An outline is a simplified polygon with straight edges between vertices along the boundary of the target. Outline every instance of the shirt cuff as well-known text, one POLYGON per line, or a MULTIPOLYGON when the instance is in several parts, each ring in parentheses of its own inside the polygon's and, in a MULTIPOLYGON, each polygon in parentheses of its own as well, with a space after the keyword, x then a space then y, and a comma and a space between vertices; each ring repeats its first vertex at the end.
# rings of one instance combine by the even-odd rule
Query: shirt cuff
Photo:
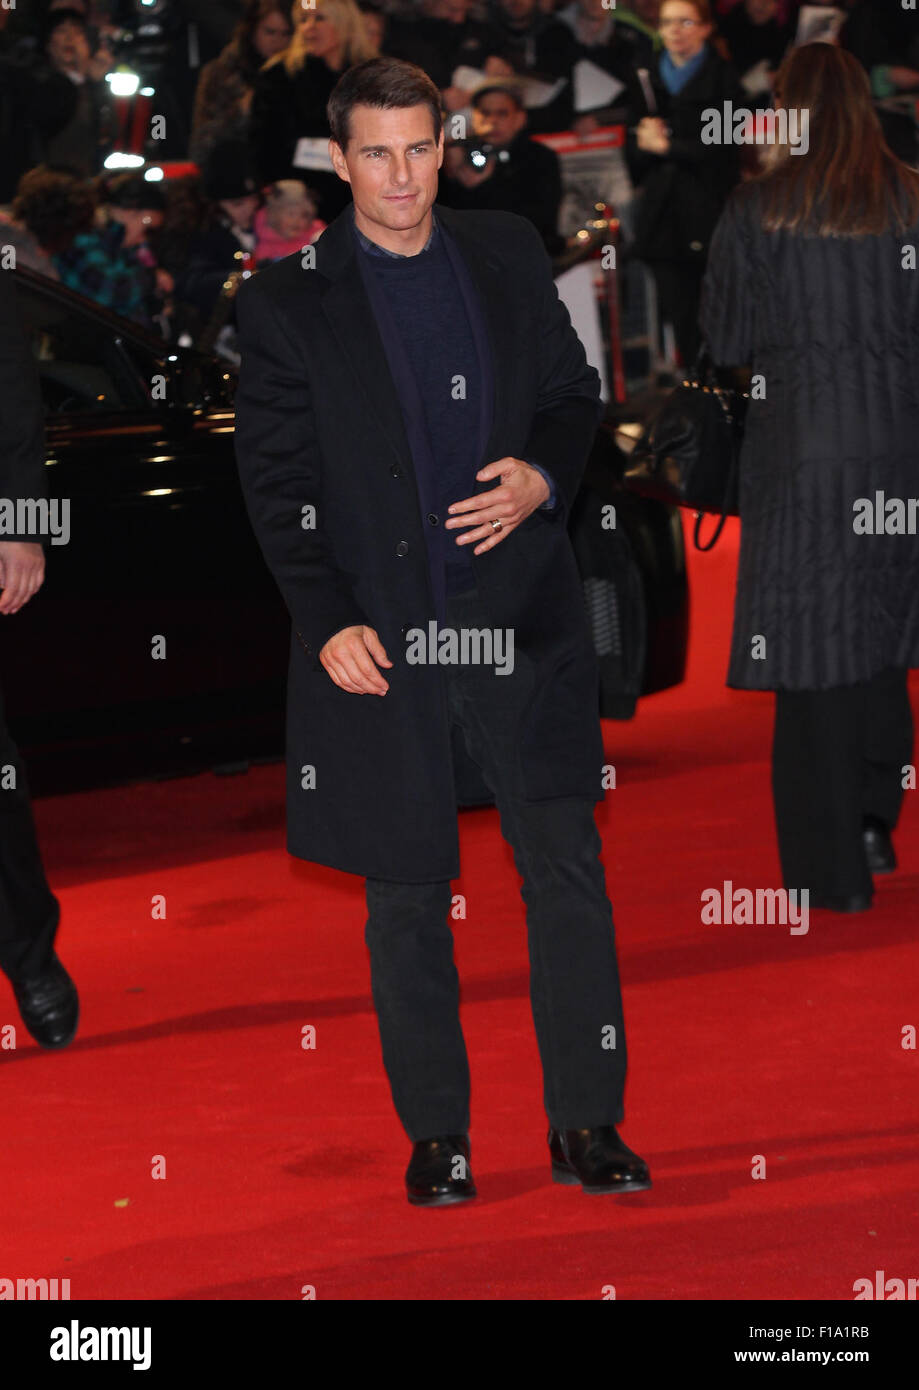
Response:
POLYGON ((525 461, 539 473, 546 482, 549 488, 549 498, 540 506, 539 510, 547 511, 555 509, 557 499, 556 488, 553 480, 547 472, 532 460, 526 459, 525 461))

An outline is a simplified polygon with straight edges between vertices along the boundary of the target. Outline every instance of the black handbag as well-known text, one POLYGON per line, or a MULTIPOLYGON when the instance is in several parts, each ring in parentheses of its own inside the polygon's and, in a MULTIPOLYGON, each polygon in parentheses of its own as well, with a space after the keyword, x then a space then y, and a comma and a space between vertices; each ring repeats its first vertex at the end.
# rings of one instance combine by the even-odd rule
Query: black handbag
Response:
POLYGON ((693 536, 696 549, 709 551, 720 537, 727 515, 739 515, 739 460, 748 394, 719 384, 710 356, 703 350, 692 373, 672 391, 647 424, 629 456, 623 474, 624 481, 635 490, 672 505, 689 506, 697 511, 693 536), (710 539, 705 544, 699 543, 704 512, 719 514, 719 521, 710 539))

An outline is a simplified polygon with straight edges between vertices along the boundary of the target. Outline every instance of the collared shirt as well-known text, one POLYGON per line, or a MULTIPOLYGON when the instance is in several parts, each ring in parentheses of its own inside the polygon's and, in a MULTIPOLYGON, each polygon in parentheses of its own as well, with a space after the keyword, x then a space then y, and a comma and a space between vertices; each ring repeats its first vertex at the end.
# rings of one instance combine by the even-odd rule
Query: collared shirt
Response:
MULTIPOLYGON (((404 253, 397 253, 374 242, 364 234, 354 220, 354 229, 363 249, 370 254, 386 256, 393 258, 407 258, 404 253)), ((432 212, 432 227, 428 238, 419 255, 430 249, 437 229, 436 218, 432 212)), ((353 216, 353 204, 352 206, 352 218, 353 216)))

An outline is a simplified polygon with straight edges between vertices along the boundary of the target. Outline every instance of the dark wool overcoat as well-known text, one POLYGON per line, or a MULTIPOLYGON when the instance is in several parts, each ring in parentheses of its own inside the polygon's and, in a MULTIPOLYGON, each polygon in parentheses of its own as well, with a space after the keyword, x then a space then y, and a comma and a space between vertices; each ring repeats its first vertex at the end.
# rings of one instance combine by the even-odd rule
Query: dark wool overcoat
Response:
POLYGON ((810 236, 762 230, 760 187, 752 182, 734 192, 715 233, 704 285, 700 323, 717 362, 727 365, 752 364, 754 379, 740 463, 741 545, 728 685, 754 689, 817 690, 866 681, 886 668, 919 666, 919 536, 909 528, 909 498, 919 500, 919 267, 919 229, 863 238, 810 236))
POLYGON ((724 103, 746 109, 749 103, 733 69, 712 49, 707 47, 705 62, 678 94, 671 96, 659 76, 660 53, 655 59, 647 79, 654 96, 650 105, 646 89, 633 72, 629 84, 629 124, 626 153, 633 181, 642 189, 635 216, 635 253, 648 262, 665 261, 703 268, 717 221, 740 172, 739 148, 731 143, 706 143, 702 138, 710 120, 704 116, 707 111, 724 112, 724 103), (663 118, 670 128, 670 148, 665 156, 638 149, 636 131, 637 122, 650 114, 663 118))
MULTIPOLYGON (((350 208, 315 243, 315 269, 303 268, 299 254, 278 262, 243 284, 237 298, 242 360, 237 398, 236 449, 242 484, 255 532, 293 618, 288 697, 288 849, 299 857, 366 876, 408 882, 449 879, 459 874, 456 798, 443 666, 409 663, 406 633, 436 618, 418 489, 402 411, 358 264, 350 208), (335 685, 317 658, 325 642, 341 628, 364 623, 375 628, 394 666, 383 671, 391 689, 384 696, 348 694, 335 685)), ((494 548, 472 559, 491 625, 513 631, 515 650, 535 680, 514 740, 532 800, 602 796, 597 666, 578 572, 565 526, 600 416, 599 383, 555 289, 549 260, 534 227, 513 213, 454 211, 437 204, 434 215, 464 258, 485 312, 494 370, 494 416, 480 466, 508 455, 538 463, 555 481, 560 504, 553 513, 535 512, 494 548)))

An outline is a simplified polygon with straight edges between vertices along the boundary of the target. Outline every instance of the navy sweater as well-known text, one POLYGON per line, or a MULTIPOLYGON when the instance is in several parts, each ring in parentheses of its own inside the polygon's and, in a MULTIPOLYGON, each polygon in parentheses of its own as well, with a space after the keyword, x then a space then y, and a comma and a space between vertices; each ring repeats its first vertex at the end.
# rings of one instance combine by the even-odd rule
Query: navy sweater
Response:
MULTIPOLYGON (((477 354, 462 295, 444 246, 436 224, 428 248, 414 256, 371 255, 370 259, 408 357, 422 399, 429 440, 436 468, 439 503, 436 523, 443 526, 449 505, 475 493, 477 429, 482 385, 477 354)), ((458 547, 455 542, 464 530, 446 531, 446 592, 456 593, 474 586, 471 558, 472 545, 458 547)))

